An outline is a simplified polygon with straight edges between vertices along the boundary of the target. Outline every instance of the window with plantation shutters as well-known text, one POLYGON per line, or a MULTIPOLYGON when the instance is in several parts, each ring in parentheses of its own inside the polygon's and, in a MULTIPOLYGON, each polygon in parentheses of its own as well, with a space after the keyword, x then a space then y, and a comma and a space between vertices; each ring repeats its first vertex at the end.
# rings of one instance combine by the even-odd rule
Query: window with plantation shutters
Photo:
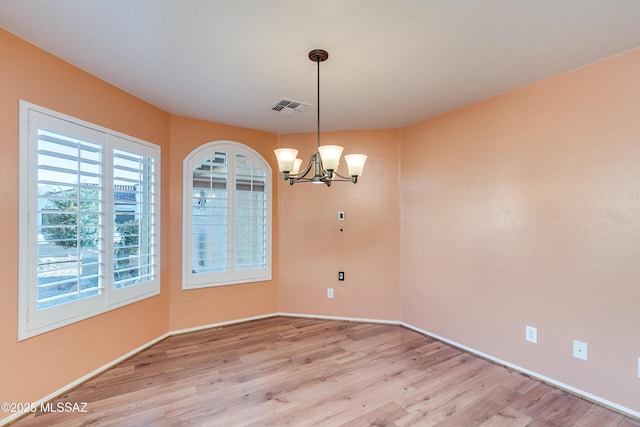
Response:
POLYGON ((184 159, 183 289, 187 289, 267 280, 271 280, 271 169, 265 160, 250 148, 235 142, 224 141, 209 143, 196 149, 184 159))
POLYGON ((19 338, 24 339, 159 293, 159 147, 74 118, 21 101, 20 106, 20 199, 19 338))

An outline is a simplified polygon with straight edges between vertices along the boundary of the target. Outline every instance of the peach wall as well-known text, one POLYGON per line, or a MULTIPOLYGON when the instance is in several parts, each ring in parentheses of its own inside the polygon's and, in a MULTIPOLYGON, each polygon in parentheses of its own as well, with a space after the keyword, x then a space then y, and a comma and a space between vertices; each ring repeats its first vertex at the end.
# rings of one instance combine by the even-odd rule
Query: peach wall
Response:
POLYGON ((171 219, 170 240, 175 243, 168 249, 171 261, 170 286, 170 331, 278 312, 278 289, 277 285, 278 273, 278 210, 277 206, 278 186, 273 184, 273 243, 272 247, 273 257, 272 281, 233 285, 182 291, 182 212, 183 178, 182 164, 186 156, 196 148, 211 141, 230 140, 244 144, 254 149, 270 163, 273 173, 274 184, 277 177, 277 164, 272 152, 277 146, 277 135, 270 133, 202 121, 194 119, 172 116, 170 136, 172 149, 170 158, 171 178, 169 190, 171 201, 170 215, 171 219))
MULTIPOLYGON (((357 184, 347 182, 335 183, 329 188, 323 185, 302 183, 291 186, 280 177, 280 222, 281 226, 280 311, 307 314, 397 320, 399 315, 398 279, 400 258, 399 163, 399 129, 323 132, 321 144, 343 145, 346 153, 366 153, 368 157, 363 175, 357 184), (330 300, 326 296, 327 287, 334 288, 335 298, 330 300), (338 271, 345 271, 345 282, 337 281, 338 271), (338 221, 338 211, 345 211, 345 221, 338 221)), ((296 147, 304 164, 316 148, 316 133, 280 135, 280 147, 296 147)), ((346 175, 346 165, 341 165, 340 172, 346 175)))
POLYGON ((403 321, 631 409, 640 412, 638 368, 640 353, 640 88, 640 50, 636 50, 405 128, 402 133, 402 255, 401 292, 403 321), (588 342, 588 361, 572 358, 572 340, 588 342), (538 327, 538 345, 524 342, 525 325, 538 327))
MULTIPOLYGON (((0 234, 5 242, 0 248, 0 270, 2 274, 0 291, 0 402, 29 402, 36 401, 166 332, 168 325, 167 281, 163 279, 161 295, 19 342, 17 340, 18 260, 17 256, 18 238, 18 101, 21 99, 158 144, 162 147, 162 156, 168 156, 169 115, 82 71, 0 29, 0 144, 2 148, 0 159, 0 191, 3 202, 0 206, 0 234)), ((163 162, 162 184, 166 186, 169 169, 163 162)), ((168 198, 162 200, 163 215, 167 210, 168 198)), ((163 222, 162 229, 165 236, 168 229, 168 222, 163 222)), ((163 277, 167 277, 168 268, 162 268, 163 277)), ((163 239, 163 247, 170 244, 169 239, 163 239)), ((163 256, 163 266, 168 266, 167 257, 163 256)), ((10 414, 0 414, 1 419, 10 414)))

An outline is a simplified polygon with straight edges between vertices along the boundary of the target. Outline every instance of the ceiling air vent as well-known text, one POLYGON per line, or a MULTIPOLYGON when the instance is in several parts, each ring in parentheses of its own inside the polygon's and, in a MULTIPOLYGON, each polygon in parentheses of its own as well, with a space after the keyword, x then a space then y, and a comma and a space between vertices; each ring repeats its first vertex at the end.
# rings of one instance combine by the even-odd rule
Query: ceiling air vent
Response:
POLYGON ((278 112, 288 115, 293 115, 302 113, 309 109, 311 105, 302 102, 284 98, 281 98, 274 106, 273 104, 272 110, 278 112))

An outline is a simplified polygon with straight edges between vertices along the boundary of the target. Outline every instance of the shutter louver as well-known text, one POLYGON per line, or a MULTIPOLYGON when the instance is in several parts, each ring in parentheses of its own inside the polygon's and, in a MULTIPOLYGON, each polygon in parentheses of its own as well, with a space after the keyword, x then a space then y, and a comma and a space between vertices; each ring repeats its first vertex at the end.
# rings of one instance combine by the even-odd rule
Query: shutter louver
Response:
POLYGON ((158 238, 155 234, 155 200, 157 196, 155 192, 155 162, 153 158, 122 150, 116 148, 113 155, 114 160, 113 173, 113 202, 114 258, 114 288, 118 289, 146 282, 152 280, 155 274, 155 242, 158 238))
POLYGON ((227 154, 222 152, 214 152, 211 156, 203 158, 197 167, 193 169, 192 208, 192 246, 191 250, 192 256, 191 268, 194 274, 221 272, 227 271, 227 212, 228 208, 227 191, 227 154))
POLYGON ((103 277, 101 273, 101 249, 104 239, 102 231, 103 215, 101 186, 102 178, 102 146, 98 144, 39 129, 37 139, 38 168, 37 173, 38 200, 37 285, 37 309, 39 310, 100 294, 103 277))
POLYGON ((266 220, 265 172, 246 155, 239 153, 236 157, 236 177, 235 222, 235 265, 237 270, 260 269, 265 267, 266 259, 266 243, 267 239, 266 220))

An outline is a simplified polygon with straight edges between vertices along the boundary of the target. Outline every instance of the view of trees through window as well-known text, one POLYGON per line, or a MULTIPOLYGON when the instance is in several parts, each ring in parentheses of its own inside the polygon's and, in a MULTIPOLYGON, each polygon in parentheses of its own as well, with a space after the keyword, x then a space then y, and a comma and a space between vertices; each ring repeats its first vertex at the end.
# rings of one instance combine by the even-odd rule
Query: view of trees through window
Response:
POLYGON ((103 195, 108 193, 101 186, 102 179, 101 164, 102 151, 100 145, 41 130, 39 141, 38 196, 39 213, 37 307, 41 309, 96 295, 101 291, 107 259, 104 245, 107 229, 104 225, 105 217, 105 206, 113 206, 113 288, 117 289, 135 284, 140 281, 140 249, 141 243, 140 226, 148 216, 143 213, 145 192, 143 187, 149 166, 144 157, 120 150, 114 150, 113 188, 111 192, 113 199, 112 203, 104 203, 103 195))

